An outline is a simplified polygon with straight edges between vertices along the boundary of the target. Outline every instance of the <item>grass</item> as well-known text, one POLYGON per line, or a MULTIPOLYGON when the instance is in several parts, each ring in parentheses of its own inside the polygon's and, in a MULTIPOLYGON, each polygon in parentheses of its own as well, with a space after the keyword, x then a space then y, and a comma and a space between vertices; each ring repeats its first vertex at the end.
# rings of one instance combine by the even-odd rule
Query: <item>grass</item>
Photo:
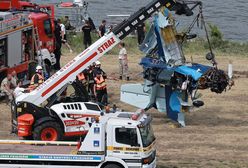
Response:
MULTIPOLYGON (((214 51, 214 53, 217 53, 221 55, 225 55, 229 54, 232 55, 236 55, 248 57, 248 43, 237 42, 233 41, 223 40, 218 46, 214 46, 212 43, 212 47, 214 51)), ((209 52, 209 48, 206 40, 204 39, 196 39, 196 40, 188 42, 185 43, 183 47, 185 53, 205 53, 209 52)))
MULTIPOLYGON (((83 51, 84 49, 83 38, 83 34, 80 32, 79 32, 75 34, 69 34, 68 41, 74 51, 78 53, 83 51)), ((139 54, 141 53, 138 48, 137 41, 136 37, 131 36, 126 38, 122 41, 126 43, 126 48, 128 48, 129 52, 130 53, 135 54, 139 54)), ((108 52, 108 54, 117 55, 119 52, 118 46, 115 46, 112 50, 108 52)), ((94 32, 95 33, 91 33, 93 43, 99 39, 98 34, 94 32)))
MULTIPOLYGON (((248 43, 246 42, 239 42, 224 40, 219 40, 211 39, 212 49, 213 47, 214 53, 221 55, 237 55, 241 56, 248 57, 248 43)), ((197 39, 190 41, 185 42, 183 46, 183 51, 184 49, 185 54, 205 54, 210 51, 209 50, 208 45, 206 39, 198 38, 197 39)), ((74 51, 77 53, 81 52, 84 50, 83 37, 83 33, 79 32, 74 34, 69 34, 69 38, 68 39, 69 43, 74 51)), ((139 51, 136 36, 127 36, 123 41, 126 45, 128 52, 133 54, 134 55, 139 55, 143 54, 139 51)), ((118 55, 119 50, 117 46, 115 46, 112 50, 108 52, 108 54, 117 55, 118 55)), ((92 33, 92 41, 93 43, 99 39, 98 34, 96 33, 92 33)))

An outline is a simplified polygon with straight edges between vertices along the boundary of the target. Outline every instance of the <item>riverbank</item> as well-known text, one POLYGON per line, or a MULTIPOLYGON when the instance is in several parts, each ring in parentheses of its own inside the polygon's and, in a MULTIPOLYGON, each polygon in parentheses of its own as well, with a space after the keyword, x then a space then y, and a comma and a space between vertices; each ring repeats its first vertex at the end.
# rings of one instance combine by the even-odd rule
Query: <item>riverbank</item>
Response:
MULTIPOLYGON (((216 56, 221 55, 230 55, 237 56, 248 57, 248 42, 244 42, 225 40, 221 39, 221 41, 212 40, 213 50, 216 55, 216 56)), ((198 38, 195 39, 190 41, 185 42, 183 46, 184 53, 187 55, 188 54, 201 54, 203 55, 209 52, 209 47, 207 42, 206 39, 198 38)), ((84 47, 83 42, 83 35, 81 32, 77 32, 79 33, 69 35, 69 39, 68 41, 74 51, 78 53, 83 51, 84 47)), ((142 54, 138 48, 137 40, 136 36, 129 36, 122 40, 126 43, 126 47, 129 53, 134 54, 142 54)), ((117 55, 119 51, 118 47, 115 47, 108 53, 113 55, 117 55)), ((97 33, 92 33, 92 36, 93 42, 97 41, 98 37, 97 33)))

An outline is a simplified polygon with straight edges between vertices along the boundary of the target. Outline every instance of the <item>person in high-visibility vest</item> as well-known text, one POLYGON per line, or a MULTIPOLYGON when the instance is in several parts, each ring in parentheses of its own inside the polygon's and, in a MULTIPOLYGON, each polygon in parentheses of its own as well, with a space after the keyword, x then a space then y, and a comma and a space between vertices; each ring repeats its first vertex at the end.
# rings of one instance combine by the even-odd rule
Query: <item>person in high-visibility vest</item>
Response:
POLYGON ((99 71, 96 73, 96 77, 94 78, 95 82, 95 88, 94 86, 95 92, 95 94, 97 101, 103 105, 107 105, 108 103, 107 87, 105 79, 101 73, 101 71, 99 71))
POLYGON ((44 82, 44 78, 42 74, 42 70, 43 70, 41 66, 39 64, 36 68, 36 73, 32 76, 29 88, 30 90, 34 90, 36 88, 44 82))
POLYGON ((77 75, 77 79, 82 82, 82 83, 85 87, 87 84, 86 78, 84 73, 82 72, 77 75))
POLYGON ((76 80, 72 83, 72 85, 75 90, 75 94, 77 99, 81 101, 89 101, 89 97, 87 89, 87 84, 85 72, 81 72, 76 76, 76 80))

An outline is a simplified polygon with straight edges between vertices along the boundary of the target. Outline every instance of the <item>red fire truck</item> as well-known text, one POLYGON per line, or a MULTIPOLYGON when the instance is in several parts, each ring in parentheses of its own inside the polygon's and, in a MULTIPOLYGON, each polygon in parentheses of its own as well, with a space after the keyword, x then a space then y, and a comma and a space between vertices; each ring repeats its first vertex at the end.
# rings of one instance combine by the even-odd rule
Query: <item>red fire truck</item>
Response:
POLYGON ((16 0, 0 0, 0 81, 9 73, 15 70, 17 73, 19 78, 24 78, 26 75, 29 79, 33 73, 36 65, 40 61, 50 67, 52 65, 56 62, 53 52, 55 48, 54 27, 53 23, 54 19, 54 7, 51 5, 37 5, 29 2, 16 0))

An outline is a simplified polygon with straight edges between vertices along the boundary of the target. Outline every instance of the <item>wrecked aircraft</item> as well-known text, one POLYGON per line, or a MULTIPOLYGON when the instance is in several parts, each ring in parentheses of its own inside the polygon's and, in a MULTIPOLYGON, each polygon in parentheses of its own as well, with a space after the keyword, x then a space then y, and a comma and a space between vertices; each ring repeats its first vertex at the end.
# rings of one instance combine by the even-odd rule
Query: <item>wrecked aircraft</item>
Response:
MULTIPOLYGON (((176 23, 170 12, 165 8, 155 15, 152 24, 140 49, 145 55, 141 60, 140 64, 143 68, 143 72, 144 84, 126 84, 121 86, 121 101, 142 109, 148 110, 153 107, 157 109, 158 111, 167 113, 167 117, 177 122, 180 126, 185 127, 185 116, 184 112, 189 112, 194 107, 200 107, 204 105, 204 103, 200 98, 201 96, 198 92, 198 90, 205 89, 209 89, 213 92, 220 94, 233 84, 231 71, 228 76, 223 70, 218 69, 208 36, 207 31, 202 12, 202 3, 189 1, 184 9, 189 16, 193 15, 193 10, 199 5, 199 12, 193 22, 189 27, 187 31, 182 33, 178 33, 176 27, 176 23), (194 24, 201 20, 202 25, 206 32, 206 35, 209 45, 210 52, 206 55, 206 59, 210 61, 213 64, 210 66, 186 61, 182 48, 184 41, 196 37, 196 34, 189 34, 194 24), (193 7, 189 8, 190 3, 193 7)), ((180 12, 175 13, 180 15, 180 12)))

